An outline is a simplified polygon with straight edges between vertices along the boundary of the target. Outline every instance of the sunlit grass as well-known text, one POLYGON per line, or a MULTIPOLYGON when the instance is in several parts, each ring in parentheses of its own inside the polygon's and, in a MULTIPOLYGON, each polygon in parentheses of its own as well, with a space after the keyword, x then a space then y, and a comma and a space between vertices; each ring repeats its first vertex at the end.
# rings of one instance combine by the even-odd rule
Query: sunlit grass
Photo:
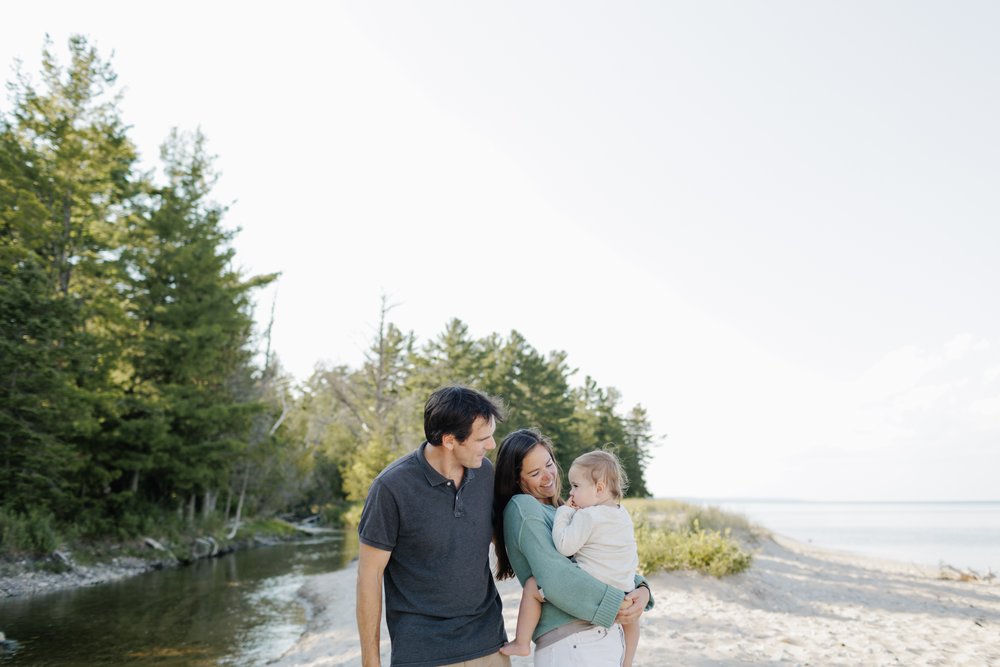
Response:
POLYGON ((742 515, 723 511, 718 508, 698 506, 674 500, 628 499, 623 502, 633 518, 639 555, 639 572, 647 576, 659 571, 692 570, 719 577, 745 571, 752 563, 752 557, 742 544, 754 542, 762 532, 742 515))

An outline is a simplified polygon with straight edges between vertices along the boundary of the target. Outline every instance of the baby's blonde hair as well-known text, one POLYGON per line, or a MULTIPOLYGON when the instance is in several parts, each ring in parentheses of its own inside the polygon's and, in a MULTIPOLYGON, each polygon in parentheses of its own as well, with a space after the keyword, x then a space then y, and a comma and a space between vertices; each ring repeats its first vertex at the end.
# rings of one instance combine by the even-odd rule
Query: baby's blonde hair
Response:
POLYGON ((605 450, 594 450, 580 456, 574 460, 571 467, 577 467, 589 473, 592 481, 596 484, 600 482, 604 483, 610 494, 617 500, 621 501, 628 487, 628 478, 618 458, 613 452, 605 450))

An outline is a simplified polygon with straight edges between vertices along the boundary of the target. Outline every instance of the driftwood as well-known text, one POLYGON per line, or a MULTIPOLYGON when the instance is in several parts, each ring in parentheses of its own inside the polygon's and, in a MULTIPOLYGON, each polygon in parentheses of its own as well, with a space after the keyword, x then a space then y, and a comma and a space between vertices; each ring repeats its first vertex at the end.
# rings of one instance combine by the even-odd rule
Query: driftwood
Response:
POLYGON ((950 565, 942 563, 940 567, 940 572, 938 578, 942 580, 950 580, 970 582, 978 582, 991 583, 995 580, 996 576, 989 567, 984 575, 971 568, 961 570, 950 565))
POLYGON ((315 520, 316 518, 308 519, 300 523, 293 523, 280 518, 276 520, 289 527, 306 534, 311 535, 330 534, 338 531, 335 529, 311 525, 315 520))
POLYGON ((144 537, 143 539, 145 544, 151 548, 158 551, 168 551, 163 545, 156 540, 150 537, 144 537))
POLYGON ((210 536, 196 538, 192 546, 192 559, 196 560, 202 558, 217 556, 219 549, 217 542, 210 536))

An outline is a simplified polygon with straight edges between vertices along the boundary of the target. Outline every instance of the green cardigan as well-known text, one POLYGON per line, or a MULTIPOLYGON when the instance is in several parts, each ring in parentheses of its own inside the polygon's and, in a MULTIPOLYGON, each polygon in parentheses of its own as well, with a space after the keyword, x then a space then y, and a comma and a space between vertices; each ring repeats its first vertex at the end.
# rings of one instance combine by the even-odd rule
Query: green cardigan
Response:
MULTIPOLYGON (((554 546, 552 535, 555 508, 540 502, 530 495, 518 494, 509 501, 504 511, 504 536, 508 556, 515 574, 522 585, 529 577, 534 576, 546 599, 543 604, 541 618, 532 635, 533 640, 552 630, 575 620, 583 620, 605 628, 612 625, 625 595, 624 591, 604 584, 584 571, 574 562, 561 555, 554 546)), ((636 575, 636 586, 646 580, 636 575)), ((652 608, 653 602, 651 596, 647 609, 652 608)))

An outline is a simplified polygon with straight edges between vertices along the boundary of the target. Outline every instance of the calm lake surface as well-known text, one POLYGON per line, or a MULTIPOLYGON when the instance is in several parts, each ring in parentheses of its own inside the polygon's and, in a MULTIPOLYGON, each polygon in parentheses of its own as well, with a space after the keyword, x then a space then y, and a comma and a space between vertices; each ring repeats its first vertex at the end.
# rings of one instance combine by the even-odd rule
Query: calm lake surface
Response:
POLYGON ((342 568, 358 553, 354 532, 318 541, 260 547, 174 569, 152 572, 120 581, 85 588, 0 601, 0 629, 22 646, 16 654, 0 658, 0 665, 65 666, 129 665, 190 666, 212 665, 255 666, 277 657, 291 646, 305 628, 307 611, 295 595, 306 576, 342 568))
POLYGON ((746 515, 750 520, 786 537, 824 547, 903 562, 937 566, 942 562, 962 569, 970 567, 983 574, 990 567, 994 573, 1000 572, 1000 502, 820 502, 726 499, 687 499, 688 502, 719 507, 746 515))

